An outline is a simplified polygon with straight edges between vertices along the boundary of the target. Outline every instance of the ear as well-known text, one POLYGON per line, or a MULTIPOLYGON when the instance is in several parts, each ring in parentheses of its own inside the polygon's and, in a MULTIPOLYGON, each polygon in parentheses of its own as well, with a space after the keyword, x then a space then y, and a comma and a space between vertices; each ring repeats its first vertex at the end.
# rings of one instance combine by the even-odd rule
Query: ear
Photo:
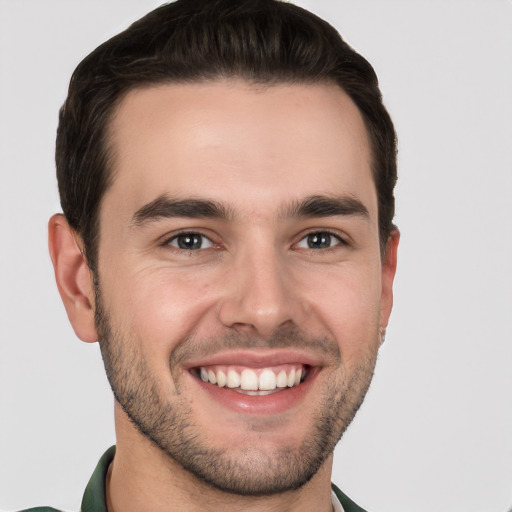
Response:
POLYGON ((85 256, 79 245, 80 238, 70 226, 62 214, 56 214, 50 218, 48 229, 49 233, 49 250, 54 269, 57 286, 69 319, 76 334, 80 339, 86 342, 94 342, 98 340, 98 335, 95 327, 94 316, 94 297, 93 276, 87 264, 85 256))
POLYGON ((393 284, 397 266, 397 252, 400 236, 398 229, 393 229, 387 241, 385 254, 382 264, 382 286, 381 295, 380 318, 380 328, 381 336, 383 336, 387 327, 393 304, 393 284))

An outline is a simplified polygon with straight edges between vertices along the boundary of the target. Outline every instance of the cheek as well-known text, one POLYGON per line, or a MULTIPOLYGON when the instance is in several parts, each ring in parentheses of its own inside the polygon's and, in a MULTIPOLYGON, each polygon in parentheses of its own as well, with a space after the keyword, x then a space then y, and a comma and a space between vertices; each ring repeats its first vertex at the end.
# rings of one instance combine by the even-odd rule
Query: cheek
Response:
POLYGON ((377 335, 378 331, 380 304, 380 271, 374 269, 353 267, 342 271, 333 271, 316 278, 315 292, 309 293, 311 307, 314 312, 314 317, 318 319, 337 341, 344 360, 348 361, 363 353, 378 348, 377 335))
POLYGON ((110 280, 113 293, 109 293, 109 309, 114 323, 127 337, 139 339, 147 356, 152 353, 165 354, 164 361, 176 345, 185 338, 193 334, 203 318, 210 310, 214 300, 211 296, 211 277, 202 276, 200 272, 182 272, 167 268, 144 269, 125 278, 118 275, 115 280, 110 280))

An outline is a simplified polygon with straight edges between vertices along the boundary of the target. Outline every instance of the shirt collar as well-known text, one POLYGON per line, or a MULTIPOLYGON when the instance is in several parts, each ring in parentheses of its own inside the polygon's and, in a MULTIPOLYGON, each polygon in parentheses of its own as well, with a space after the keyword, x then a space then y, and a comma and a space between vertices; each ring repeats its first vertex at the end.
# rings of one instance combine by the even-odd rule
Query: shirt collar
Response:
POLYGON ((90 479, 83 496, 80 512, 107 512, 106 499, 106 478, 109 466, 113 459, 115 454, 116 447, 112 445, 103 455, 99 461, 90 479))

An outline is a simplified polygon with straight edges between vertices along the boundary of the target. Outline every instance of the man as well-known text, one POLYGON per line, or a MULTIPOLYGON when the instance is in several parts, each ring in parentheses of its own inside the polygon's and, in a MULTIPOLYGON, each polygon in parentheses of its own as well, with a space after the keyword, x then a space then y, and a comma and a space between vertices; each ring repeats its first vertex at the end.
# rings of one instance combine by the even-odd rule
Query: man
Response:
POLYGON ((56 156, 63 215, 55 215, 49 223, 49 246, 59 290, 76 335, 87 343, 99 341, 107 373, 115 398, 116 447, 104 454, 83 496, 82 511, 236 510, 351 511, 363 510, 330 483, 333 449, 365 398, 390 314, 399 235, 393 223, 396 172, 395 135, 371 66, 348 46, 328 24, 300 8, 274 0, 181 0, 157 9, 95 50, 76 69, 60 116, 56 156))

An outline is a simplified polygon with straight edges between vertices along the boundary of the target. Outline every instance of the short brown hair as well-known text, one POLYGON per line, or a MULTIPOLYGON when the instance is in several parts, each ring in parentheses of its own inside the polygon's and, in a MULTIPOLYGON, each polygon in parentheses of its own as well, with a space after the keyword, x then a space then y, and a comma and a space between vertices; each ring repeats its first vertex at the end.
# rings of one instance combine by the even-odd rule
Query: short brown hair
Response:
POLYGON ((99 228, 99 205, 112 180, 107 127, 115 107, 129 90, 145 85, 157 83, 184 83, 235 77, 263 84, 332 82, 342 88, 356 104, 363 117, 370 139, 373 159, 372 169, 378 197, 379 233, 382 251, 393 228, 394 206, 394 187, 397 179, 396 160, 396 136, 391 119, 383 104, 376 74, 371 65, 345 42, 331 25, 309 12, 292 4, 276 0, 178 0, 154 10, 97 48, 79 64, 72 76, 67 99, 60 111, 56 148, 57 175, 62 209, 70 225, 82 237, 89 266, 95 271, 99 228))

